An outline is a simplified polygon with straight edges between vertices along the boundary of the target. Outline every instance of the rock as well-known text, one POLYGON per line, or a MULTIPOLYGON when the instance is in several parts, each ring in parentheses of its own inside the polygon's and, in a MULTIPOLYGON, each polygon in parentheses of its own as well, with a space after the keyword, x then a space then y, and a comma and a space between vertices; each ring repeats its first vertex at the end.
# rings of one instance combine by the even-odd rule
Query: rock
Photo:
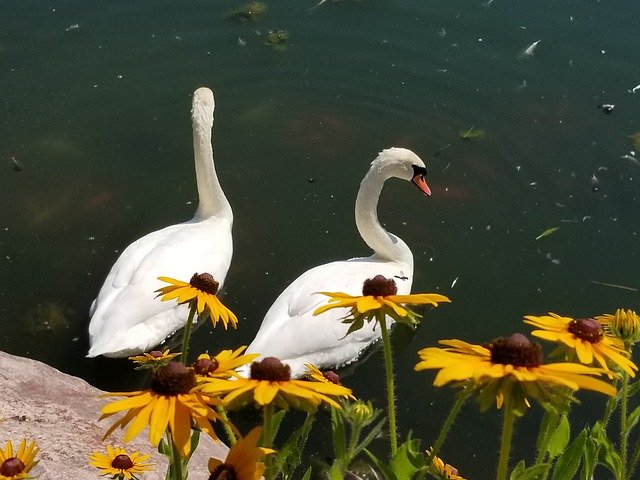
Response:
MULTIPOLYGON (((111 418, 98 423, 100 408, 111 400, 98 397, 104 392, 91 386, 82 379, 65 374, 41 362, 0 352, 0 448, 10 439, 15 449, 24 437, 28 442, 35 440, 40 450, 38 465, 29 473, 41 480, 58 480, 62 478, 101 478, 97 469, 89 465, 89 455, 95 451, 104 452, 107 444, 126 447, 127 452, 137 451, 153 454, 149 461, 155 463, 155 469, 140 476, 142 480, 164 480, 166 470, 166 458, 148 443, 148 430, 144 431, 127 445, 122 443, 123 431, 119 429, 103 443, 102 436, 112 423, 111 418)), ((227 447, 216 443, 206 435, 202 433, 199 445, 189 464, 189 479, 208 479, 207 461, 211 457, 226 458, 227 447)))

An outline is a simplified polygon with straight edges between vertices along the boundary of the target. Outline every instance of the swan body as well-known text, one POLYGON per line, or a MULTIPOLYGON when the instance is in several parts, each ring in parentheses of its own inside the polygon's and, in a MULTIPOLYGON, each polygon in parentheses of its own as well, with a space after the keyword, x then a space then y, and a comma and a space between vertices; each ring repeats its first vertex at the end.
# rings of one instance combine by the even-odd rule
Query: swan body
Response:
POLYGON ((189 221, 164 228, 148 234, 129 245, 115 262, 90 310, 91 319, 89 327, 90 348, 88 356, 126 357, 150 350, 186 323, 189 307, 173 302, 161 302, 153 292, 165 284, 158 280, 159 275, 188 281, 194 273, 210 273, 222 287, 232 258, 232 211, 219 183, 215 169, 211 141, 211 134, 215 104, 213 94, 208 88, 200 88, 194 92, 192 106, 193 140, 199 203, 195 216, 189 221))
MULTIPOLYGON (((399 294, 410 294, 413 276, 413 256, 408 246, 398 237, 384 230, 377 219, 377 204, 384 182, 392 176, 414 182, 426 196, 431 193, 425 181, 426 168, 422 160, 410 150, 399 148, 391 148, 382 151, 374 161, 362 182, 356 199, 355 214, 358 230, 363 239, 374 252, 372 256, 332 262, 312 268, 293 281, 278 297, 267 312, 256 336, 245 353, 258 353, 263 357, 275 357, 291 367, 293 377, 303 376, 307 370, 305 364, 310 363, 319 368, 338 367, 352 362, 373 342, 381 336, 374 322, 366 323, 363 328, 346 336, 349 326, 341 322, 349 312, 347 308, 333 309, 317 316, 313 315, 314 310, 328 301, 327 297, 317 293, 321 291, 346 293, 352 295, 361 295, 364 281, 379 274, 395 280, 399 294)), ((246 368, 241 374, 248 373, 246 368)))

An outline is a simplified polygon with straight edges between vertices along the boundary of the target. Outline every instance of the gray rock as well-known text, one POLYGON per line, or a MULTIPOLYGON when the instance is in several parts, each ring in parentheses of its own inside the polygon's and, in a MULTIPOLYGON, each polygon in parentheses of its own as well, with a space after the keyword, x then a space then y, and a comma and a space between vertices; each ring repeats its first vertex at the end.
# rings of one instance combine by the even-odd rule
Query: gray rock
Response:
MULTIPOLYGON (((58 480, 64 478, 73 478, 85 480, 105 478, 100 476, 97 469, 89 465, 89 455, 95 451, 105 451, 106 445, 125 446, 128 452, 137 451, 154 454, 149 461, 155 463, 155 470, 140 476, 142 480, 164 480, 167 462, 164 456, 148 443, 148 430, 144 431, 127 445, 122 443, 123 431, 119 429, 103 443, 101 438, 114 420, 108 419, 98 422, 100 408, 111 400, 99 397, 103 392, 93 387, 81 379, 63 373, 41 362, 0 352, 0 444, 2 448, 7 440, 12 440, 15 449, 22 439, 35 440, 40 450, 38 465, 30 472, 40 480, 58 480)), ((208 479, 207 461, 211 457, 226 458, 227 447, 216 443, 206 435, 202 433, 200 443, 189 464, 189 479, 208 479)))

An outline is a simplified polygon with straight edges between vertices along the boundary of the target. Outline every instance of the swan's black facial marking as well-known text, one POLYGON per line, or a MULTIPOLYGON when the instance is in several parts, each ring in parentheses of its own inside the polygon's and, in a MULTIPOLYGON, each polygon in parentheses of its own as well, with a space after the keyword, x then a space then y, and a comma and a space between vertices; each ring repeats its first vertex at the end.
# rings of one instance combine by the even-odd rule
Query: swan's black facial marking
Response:
POLYGON ((431 196, 431 191, 427 184, 425 179, 427 171, 425 166, 412 165, 413 171, 413 176, 411 182, 419 188, 423 194, 427 196, 431 196))

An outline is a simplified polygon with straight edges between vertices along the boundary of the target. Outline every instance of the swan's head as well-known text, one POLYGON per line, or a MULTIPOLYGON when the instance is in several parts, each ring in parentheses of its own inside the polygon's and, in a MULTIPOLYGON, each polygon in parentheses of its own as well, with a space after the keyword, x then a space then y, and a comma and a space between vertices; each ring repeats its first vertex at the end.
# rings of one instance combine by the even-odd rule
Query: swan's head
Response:
POLYGON ((192 102, 192 118, 195 125, 210 125, 214 121, 212 119, 215 106, 214 96, 212 91, 208 88, 204 87, 200 87, 194 92, 192 102))
POLYGON ((372 163, 372 170, 376 170, 387 178, 395 177, 410 181, 419 188, 421 192, 427 196, 431 196, 431 191, 426 182, 426 167, 423 161, 413 151, 403 148, 393 147, 381 151, 378 156, 372 163))

